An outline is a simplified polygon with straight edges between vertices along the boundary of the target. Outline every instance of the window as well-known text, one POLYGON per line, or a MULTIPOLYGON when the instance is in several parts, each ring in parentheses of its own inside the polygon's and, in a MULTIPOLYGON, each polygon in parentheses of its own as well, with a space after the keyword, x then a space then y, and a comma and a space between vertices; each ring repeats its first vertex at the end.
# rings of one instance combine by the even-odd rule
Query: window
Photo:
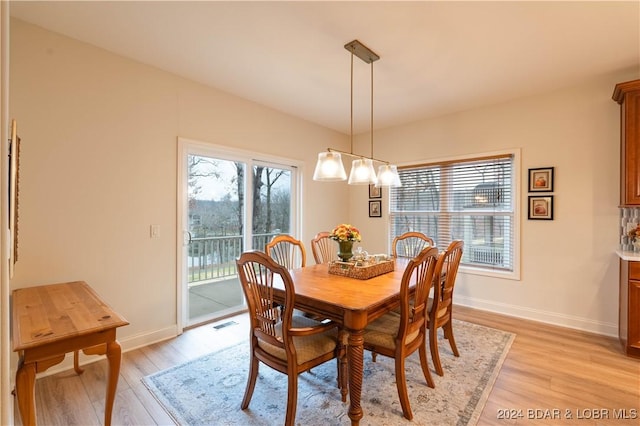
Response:
POLYGON ((515 238, 517 226, 514 190, 515 186, 514 153, 502 155, 400 167, 399 173, 403 186, 390 189, 390 239, 409 231, 421 232, 434 239, 440 249, 445 249, 453 239, 462 239, 465 245, 461 266, 470 266, 479 269, 512 273, 515 269, 515 238))

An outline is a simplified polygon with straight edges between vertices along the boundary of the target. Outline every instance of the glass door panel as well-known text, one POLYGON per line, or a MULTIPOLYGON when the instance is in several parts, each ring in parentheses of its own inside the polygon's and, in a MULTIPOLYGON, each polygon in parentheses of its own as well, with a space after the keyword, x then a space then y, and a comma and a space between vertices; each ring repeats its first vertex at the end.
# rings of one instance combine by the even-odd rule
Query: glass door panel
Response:
POLYGON ((277 234, 291 234, 291 206, 292 172, 286 169, 263 164, 255 164, 252 169, 253 192, 252 203, 252 244, 255 249, 264 251, 264 246, 277 234))
POLYGON ((234 313, 244 309, 244 299, 238 279, 235 261, 244 249, 243 225, 245 221, 242 195, 244 191, 246 165, 240 162, 225 160, 202 155, 188 154, 188 222, 189 242, 187 250, 187 309, 188 315, 187 324, 191 325, 234 313))
POLYGON ((180 206, 181 228, 185 236, 179 255, 181 283, 181 317, 183 326, 191 326, 234 314, 247 308, 238 278, 235 261, 243 251, 253 249, 264 250, 266 244, 274 236, 282 233, 295 235, 297 228, 298 195, 297 170, 296 166, 284 166, 275 158, 275 162, 252 159, 252 153, 237 152, 194 142, 181 141, 182 162, 180 206))

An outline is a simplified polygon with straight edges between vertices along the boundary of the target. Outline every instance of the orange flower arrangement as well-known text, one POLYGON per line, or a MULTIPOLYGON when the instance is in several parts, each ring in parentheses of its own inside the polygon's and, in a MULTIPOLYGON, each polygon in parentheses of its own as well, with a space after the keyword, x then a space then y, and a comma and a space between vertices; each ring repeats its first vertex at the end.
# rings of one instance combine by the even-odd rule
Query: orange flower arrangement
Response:
POLYGON ((333 229, 330 234, 329 237, 334 240, 339 242, 342 241, 361 241, 361 236, 359 230, 355 227, 349 224, 340 224, 333 229))
POLYGON ((634 228, 628 232, 628 235, 631 240, 631 242, 634 242, 640 238, 640 224, 637 224, 635 228, 634 228))

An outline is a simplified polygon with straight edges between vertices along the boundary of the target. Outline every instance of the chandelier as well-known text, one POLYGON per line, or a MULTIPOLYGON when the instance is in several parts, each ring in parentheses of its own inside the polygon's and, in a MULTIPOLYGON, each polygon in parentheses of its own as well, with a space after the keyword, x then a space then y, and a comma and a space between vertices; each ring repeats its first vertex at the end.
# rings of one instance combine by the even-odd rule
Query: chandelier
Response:
POLYGON ((388 161, 373 158, 373 62, 381 58, 357 40, 355 40, 343 46, 351 52, 350 131, 350 140, 351 146, 350 153, 331 148, 319 153, 313 177, 314 181, 342 181, 347 179, 342 159, 342 154, 355 158, 352 163, 348 184, 355 185, 373 184, 377 187, 401 187, 401 182, 395 165, 391 165, 388 161), (369 157, 353 153, 353 61, 354 55, 371 65, 371 84, 370 153, 369 157), (381 163, 376 174, 373 163, 381 163))

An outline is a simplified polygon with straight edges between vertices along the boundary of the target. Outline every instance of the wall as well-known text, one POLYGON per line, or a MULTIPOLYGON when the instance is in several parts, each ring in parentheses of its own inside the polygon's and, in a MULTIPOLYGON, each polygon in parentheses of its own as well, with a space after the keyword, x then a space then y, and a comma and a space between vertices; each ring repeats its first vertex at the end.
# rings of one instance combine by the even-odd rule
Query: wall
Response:
POLYGON ((170 74, 16 20, 11 20, 11 117, 17 119, 22 137, 19 225, 19 259, 11 286, 15 288, 75 280, 85 280, 117 311, 130 321, 130 325, 119 330, 119 338, 125 349, 176 334, 176 309, 177 139, 181 137, 291 158, 311 165, 303 169, 303 241, 310 241, 315 233, 343 220, 331 204, 316 202, 325 198, 346 204, 348 193, 347 185, 315 183, 311 180, 317 152, 329 146, 345 149, 348 143, 346 136, 170 74), (150 239, 149 227, 152 223, 160 225, 160 239, 150 239))
MULTIPOLYGON (((86 280, 132 323, 119 333, 126 349, 176 332, 176 142, 177 136, 289 157, 304 162, 303 240, 309 241, 316 232, 348 220, 363 230, 365 248, 371 252, 388 251, 385 219, 368 219, 367 187, 348 187, 343 183, 316 183, 311 180, 317 152, 331 146, 347 150, 348 138, 334 132, 19 21, 11 21, 11 117, 19 120, 22 140, 20 210, 20 252, 12 288, 79 279, 86 280), (161 239, 149 239, 149 224, 160 224, 161 239), (349 205, 349 213, 345 214, 337 205, 349 205)), ((519 240, 522 256, 521 281, 461 274, 456 291, 457 303, 614 335, 617 331, 617 265, 619 129, 617 104, 610 99, 614 83, 639 77, 636 69, 609 75, 557 92, 375 132, 376 156, 402 164, 415 160, 440 159, 514 148, 521 149, 521 180, 524 187, 528 167, 556 166, 556 212, 554 221, 526 221, 526 192, 520 194, 522 226, 519 240)), ((367 135, 361 135, 355 152, 366 151, 367 135)))
MULTIPOLYGON (((520 188, 520 205, 521 231, 517 242, 521 249, 521 277, 519 281, 466 274, 459 277, 456 289, 456 303, 543 321, 617 336, 618 312, 618 258, 614 251, 619 247, 619 105, 611 99, 615 83, 640 78, 639 66, 551 93, 399 127, 374 132, 377 156, 401 164, 470 155, 516 148, 521 151, 520 188), (555 166, 555 208, 553 221, 527 221, 527 168, 555 166)), ((369 251, 387 251, 388 239, 377 230, 387 227, 386 219, 371 219, 367 217, 365 191, 355 190, 350 211, 360 219, 353 219, 361 228, 369 251)), ((388 194, 385 189, 384 198, 388 203, 388 194)))

